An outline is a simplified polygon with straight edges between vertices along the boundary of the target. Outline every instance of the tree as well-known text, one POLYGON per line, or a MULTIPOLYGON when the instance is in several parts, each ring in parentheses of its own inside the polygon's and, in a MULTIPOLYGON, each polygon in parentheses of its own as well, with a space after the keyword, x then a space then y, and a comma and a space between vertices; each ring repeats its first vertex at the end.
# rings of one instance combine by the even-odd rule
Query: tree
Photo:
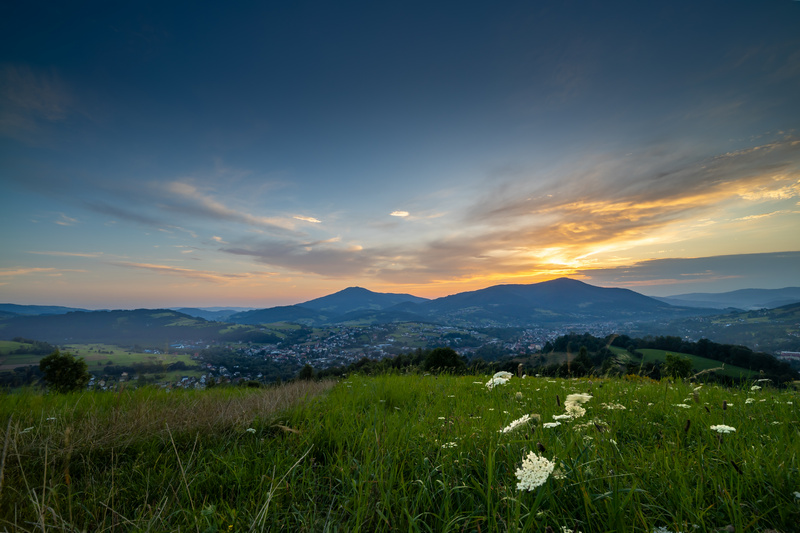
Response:
POLYGON ((440 347, 432 350, 425 359, 424 364, 425 371, 435 369, 443 370, 447 369, 452 370, 462 370, 465 366, 464 360, 460 357, 456 351, 448 347, 440 347))
POLYGON ((72 355, 68 353, 61 354, 57 348, 53 353, 40 360, 39 369, 44 373, 44 380, 48 387, 58 393, 66 393, 83 389, 90 380, 90 375, 87 368, 87 364, 82 357, 77 359, 72 355))
POLYGON ((692 361, 688 358, 669 353, 666 353, 665 358, 665 362, 663 368, 663 374, 676 378, 678 377, 685 378, 690 376, 692 371, 692 361))
POLYGON ((299 372, 297 376, 297 380, 304 380, 309 381, 314 379, 314 371, 312 366, 306 363, 299 372))

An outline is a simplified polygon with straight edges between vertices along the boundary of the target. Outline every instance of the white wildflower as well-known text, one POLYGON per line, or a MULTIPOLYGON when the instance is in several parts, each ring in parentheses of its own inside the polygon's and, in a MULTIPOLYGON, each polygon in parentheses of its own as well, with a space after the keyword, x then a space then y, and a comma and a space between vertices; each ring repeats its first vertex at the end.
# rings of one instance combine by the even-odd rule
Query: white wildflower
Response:
POLYGON ((747 398, 745 401, 745 404, 748 404, 755 403, 755 399, 751 398, 747 398))
POLYGON ((761 390, 762 387, 761 387, 757 385, 753 385, 750 389, 752 391, 756 391, 761 390))
POLYGON ((800 499, 800 492, 795 491, 794 494, 795 499, 800 499))
POLYGON ((612 403, 605 403, 601 404, 605 409, 612 410, 624 410, 627 408, 626 407, 620 404, 612 403))
POLYGON ((457 443, 455 442, 447 442, 440 447, 445 448, 453 448, 457 446, 457 443))
POLYGON ((520 427, 527 423, 531 420, 532 416, 527 414, 513 421, 509 425, 499 431, 502 433, 509 433, 514 431, 520 427))
POLYGON ((523 398, 523 393, 518 391, 515 395, 515 398, 518 400, 522 400, 523 398))
POLYGON ((737 430, 735 428, 730 426, 724 425, 711 425, 710 429, 719 433, 729 433, 734 432, 737 430))
POLYGON ((575 403, 582 404, 587 402, 592 399, 592 395, 585 393, 574 393, 568 395, 565 400, 565 404, 568 403, 575 403))
POLYGON ((502 377, 494 376, 484 385, 490 390, 491 390, 497 385, 501 385, 505 384, 510 380, 502 377))
POLYGON ((523 461, 521 468, 517 469, 515 473, 519 481, 517 485, 517 490, 525 490, 532 491, 545 483, 555 467, 555 463, 531 451, 523 461))
POLYGON ((542 427, 545 428, 553 428, 561 425, 561 423, 559 422, 547 422, 549 423, 544 423, 542 427))
POLYGON ((254 433, 257 431, 253 428, 248 428, 247 427, 246 432, 250 433, 254 433))
POLYGON ((691 406, 687 404, 682 403, 680 404, 675 404, 676 407, 685 408, 690 408, 691 406))
POLYGON ((565 414, 561 415, 553 415, 553 419, 556 420, 568 420, 572 418, 572 416, 568 414, 565 414))

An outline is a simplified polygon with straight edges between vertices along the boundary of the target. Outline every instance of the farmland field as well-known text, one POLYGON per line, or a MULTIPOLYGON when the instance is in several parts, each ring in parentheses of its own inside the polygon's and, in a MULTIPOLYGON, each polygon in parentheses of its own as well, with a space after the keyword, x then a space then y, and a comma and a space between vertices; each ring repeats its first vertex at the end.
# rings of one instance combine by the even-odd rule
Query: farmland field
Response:
POLYGON ((11 442, 0 503, 0 526, 12 531, 55 529, 141 531, 391 531, 563 531, 716 531, 729 526, 737 531, 792 531, 800 521, 800 396, 796 390, 776 390, 765 380, 734 389, 708 384, 630 379, 580 379, 514 378, 489 390, 486 377, 408 374, 307 384, 311 389, 272 409, 284 386, 264 389, 222 388, 168 393, 148 388, 122 392, 64 396, 23 393, 0 397, 0 421, 11 420, 6 440, 11 442), (518 485, 525 457, 537 460, 543 468, 527 468, 530 491, 518 485))
MULTIPOLYGON (((663 362, 665 361, 667 353, 690 359, 695 372, 711 369, 717 369, 723 365, 720 361, 679 352, 665 350, 651 349, 638 349, 637 352, 643 354, 641 359, 633 357, 628 351, 623 348, 611 346, 610 349, 624 360, 630 362, 636 362, 642 364, 658 361, 663 362)), ((724 368, 719 370, 714 371, 722 375, 738 378, 743 377, 751 377, 759 373, 758 372, 732 365, 724 365, 724 368)))
MULTIPOLYGON (((167 365, 177 362, 183 362, 187 365, 195 365, 188 354, 151 354, 139 352, 133 352, 127 349, 112 345, 92 343, 94 344, 72 344, 59 347, 62 352, 71 354, 76 357, 83 357, 87 364, 89 371, 96 373, 110 362, 116 365, 128 366, 138 363, 148 363, 162 361, 167 365)), ((14 350, 27 345, 11 341, 0 341, 0 371, 10 371, 17 367, 31 365, 38 365, 39 361, 45 355, 25 354, 8 354, 9 350, 14 350)), ((193 373, 184 370, 183 375, 188 375, 193 373)))

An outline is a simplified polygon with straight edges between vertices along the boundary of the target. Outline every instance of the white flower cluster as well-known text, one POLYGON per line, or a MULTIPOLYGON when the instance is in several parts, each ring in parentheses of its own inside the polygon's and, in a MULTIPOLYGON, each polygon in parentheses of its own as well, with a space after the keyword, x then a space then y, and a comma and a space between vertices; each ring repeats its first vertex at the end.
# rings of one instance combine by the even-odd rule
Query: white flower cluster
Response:
POLYGON ((620 404, 610 403, 602 403, 604 404, 600 404, 606 409, 611 410, 624 410, 627 408, 626 407, 620 404))
POLYGON ((762 387, 757 385, 753 385, 750 389, 752 391, 756 391, 761 390, 762 387))
POLYGON ((737 430, 735 428, 730 426, 724 425, 711 425, 710 429, 719 433, 729 433, 734 432, 737 430))
POLYGON ((555 467, 555 463, 531 451, 523 461, 521 468, 517 469, 515 473, 519 481, 517 485, 517 490, 525 490, 532 491, 545 483, 555 467))
POLYGON ((512 375, 510 372, 504 371, 499 371, 486 383, 486 387, 491 390, 497 385, 501 385, 507 383, 511 379, 512 375))
POLYGON ((531 415, 526 414, 519 418, 513 421, 506 427, 500 430, 501 433, 509 433, 514 431, 520 427, 527 423, 532 419, 531 415))

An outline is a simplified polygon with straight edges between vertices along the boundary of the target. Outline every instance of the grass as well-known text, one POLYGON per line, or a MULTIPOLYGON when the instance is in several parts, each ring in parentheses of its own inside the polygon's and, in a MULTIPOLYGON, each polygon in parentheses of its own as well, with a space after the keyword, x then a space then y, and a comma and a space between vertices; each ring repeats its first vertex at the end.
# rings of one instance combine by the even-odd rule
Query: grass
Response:
MULTIPOLYGON (((690 359, 694 372, 721 367, 723 364, 719 361, 689 354, 655 349, 637 349, 643 356, 641 363, 646 363, 652 361, 665 361, 666 354, 669 353, 690 359)), ((758 375, 759 372, 733 365, 724 365, 723 369, 715 371, 720 374, 738 378, 744 377, 749 378, 758 375)))
POLYGON ((739 378, 743 377, 750 378, 758 375, 760 373, 734 365, 726 365, 721 369, 723 363, 719 361, 690 354, 666 350, 652 349, 636 349, 638 353, 642 354, 642 358, 636 358, 629 353, 626 349, 612 346, 610 349, 617 355, 620 360, 627 362, 634 362, 642 364, 656 361, 665 362, 667 353, 690 359, 694 373, 695 372, 711 369, 720 369, 714 371, 722 375, 739 378))
POLYGON ((731 525, 738 531, 793 530, 800 521, 800 411, 797 391, 734 389, 637 378, 631 380, 515 378, 489 392, 482 377, 395 375, 370 378, 356 376, 339 383, 297 383, 269 389, 222 388, 168 393, 147 389, 118 393, 88 393, 65 396, 25 393, 0 396, 0 425, 7 445, 0 498, 0 528, 15 531, 523 531, 568 528, 586 533, 605 531, 648 531, 661 526, 671 531, 711 531, 731 525), (531 493, 517 490, 515 472, 528 452, 541 449, 560 471, 531 493), (575 392, 590 392, 585 415, 548 429, 541 424, 564 412, 564 398, 575 392), (536 413, 541 419, 507 435, 498 431, 522 415, 536 413), (720 435, 709 428, 722 423, 737 428, 735 433, 720 435))
MULTIPOLYGON (((90 344, 71 344, 60 348, 62 352, 69 353, 75 356, 84 358, 90 372, 102 374, 103 370, 109 361, 121 366, 130 366, 136 363, 148 363, 162 361, 167 365, 177 362, 182 362, 191 367, 196 365, 189 354, 161 354, 157 355, 139 352, 132 352, 128 349, 117 346, 98 343, 90 344)), ((10 371, 17 367, 38 364, 43 355, 27 354, 19 354, 7 355, 8 351, 13 350, 25 345, 8 341, 0 341, 6 344, 0 344, 0 350, 5 349, 4 355, 0 355, 0 371, 10 371)), ((168 372, 166 376, 172 379, 186 375, 199 376, 203 372, 199 370, 184 370, 173 372, 168 372)))

